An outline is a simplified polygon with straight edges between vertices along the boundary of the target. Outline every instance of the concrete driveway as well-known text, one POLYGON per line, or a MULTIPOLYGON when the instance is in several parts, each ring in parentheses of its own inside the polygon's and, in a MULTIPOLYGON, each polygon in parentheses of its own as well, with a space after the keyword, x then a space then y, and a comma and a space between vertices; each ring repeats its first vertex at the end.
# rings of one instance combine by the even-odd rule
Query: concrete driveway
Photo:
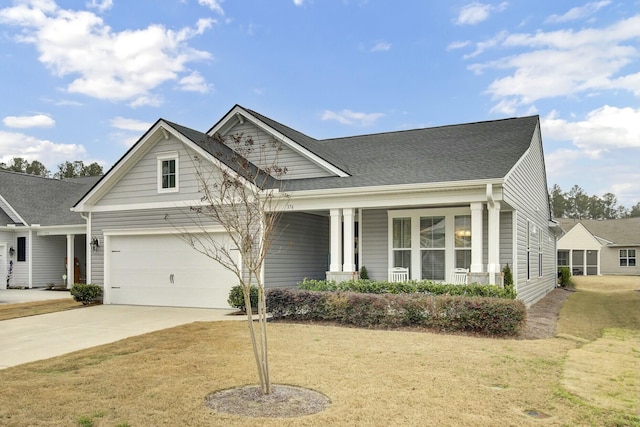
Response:
POLYGON ((233 310, 111 305, 99 305, 60 312, 0 321, 0 369, 38 360, 45 359, 75 351, 117 341, 129 337, 198 321, 245 320, 245 316, 229 315, 233 310))

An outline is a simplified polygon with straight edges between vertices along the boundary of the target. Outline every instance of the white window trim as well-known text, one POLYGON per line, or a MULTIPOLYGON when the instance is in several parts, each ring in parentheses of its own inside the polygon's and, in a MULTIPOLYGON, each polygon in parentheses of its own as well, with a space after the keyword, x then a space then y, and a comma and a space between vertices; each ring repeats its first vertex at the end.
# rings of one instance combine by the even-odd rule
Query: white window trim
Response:
POLYGON ((421 280, 421 260, 422 248, 420 248, 420 217, 428 217, 441 216, 445 217, 445 261, 445 276, 442 282, 446 282, 450 276, 451 272, 455 265, 455 240, 454 236, 455 222, 455 216, 464 215, 471 215, 471 208, 438 208, 434 209, 387 210, 388 220, 388 265, 390 269, 393 265, 394 258, 393 255, 393 218, 411 218, 411 275, 410 280, 421 280))
POLYGON ((619 254, 618 258, 619 262, 618 266, 621 268, 625 268, 629 267, 634 268, 637 266, 637 251, 633 248, 622 248, 624 249, 619 249, 619 254), (630 258, 634 260, 636 265, 632 266, 629 265, 629 262, 630 258), (626 265, 624 266, 621 265, 621 262, 623 259, 626 260, 626 265), (630 256, 629 253, 630 249, 634 251, 634 256, 630 256), (626 256, 622 257, 622 251, 626 251, 626 256))
POLYGON ((169 152, 165 152, 157 154, 157 189, 158 193, 170 193, 179 192, 179 178, 180 174, 179 163, 179 155, 177 151, 173 151, 169 152), (162 188, 162 162, 168 160, 175 160, 175 187, 169 188, 162 188))

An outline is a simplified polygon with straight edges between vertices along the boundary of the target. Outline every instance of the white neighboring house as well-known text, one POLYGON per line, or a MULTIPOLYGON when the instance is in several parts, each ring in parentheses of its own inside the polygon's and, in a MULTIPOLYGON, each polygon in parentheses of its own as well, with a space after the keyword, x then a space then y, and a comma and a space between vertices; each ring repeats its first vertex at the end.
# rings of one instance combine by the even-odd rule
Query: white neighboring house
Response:
POLYGON ((563 234, 558 241, 558 267, 569 267, 574 275, 640 275, 640 266, 637 261, 640 254, 640 217, 622 219, 606 220, 580 220, 561 218, 556 220, 563 230, 563 234))
POLYGON ((99 177, 76 178, 59 180, 37 176, 0 170, 0 269, 3 273, 0 288, 15 287, 26 288, 45 287, 51 284, 66 284, 68 288, 75 282, 83 281, 86 273, 86 263, 87 243, 86 234, 87 224, 80 214, 69 211, 71 207, 98 181, 99 177), (65 264, 66 260, 71 258, 74 262, 65 264))
MULTIPOLYGON (((534 116, 376 134, 318 140, 237 104, 205 133, 160 118, 72 209, 87 217, 88 234, 99 239, 98 252, 88 253, 88 281, 104 286, 104 303, 201 307, 227 307, 228 290, 236 283, 232 274, 183 243, 165 217, 181 225, 193 224, 183 207, 196 206, 201 200, 193 162, 195 156, 213 173, 226 166, 213 136, 245 135, 259 142, 274 138, 283 145, 279 163, 289 171, 278 183, 291 198, 280 223, 281 229, 266 260, 263 273, 267 287, 295 286, 302 278, 339 280, 356 276, 360 266, 366 266, 371 279, 386 280, 394 267, 406 267, 410 279, 448 282, 455 268, 468 269, 468 282, 501 283, 501 270, 508 264, 512 270, 518 297, 530 305, 541 298, 556 285, 556 223, 551 222, 539 118, 534 116)), ((210 230, 221 243, 228 238, 219 226, 212 225, 210 230)))

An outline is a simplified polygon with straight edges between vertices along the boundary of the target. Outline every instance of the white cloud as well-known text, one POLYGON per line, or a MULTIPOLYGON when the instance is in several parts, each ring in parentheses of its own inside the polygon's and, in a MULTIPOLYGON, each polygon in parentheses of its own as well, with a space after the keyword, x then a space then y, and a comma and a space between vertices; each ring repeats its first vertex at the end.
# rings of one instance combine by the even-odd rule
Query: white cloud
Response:
POLYGON ((370 50, 370 52, 374 52, 389 51, 391 48, 391 44, 383 41, 376 43, 370 50))
POLYGON ((293 0, 294 5, 299 6, 300 6, 304 5, 305 0, 293 0))
POLYGON ((601 157, 603 153, 614 149, 629 148, 635 148, 640 149, 640 108, 633 108, 629 107, 621 108, 606 105, 588 113, 584 120, 572 122, 558 118, 558 113, 554 111, 542 120, 542 128, 546 137, 553 139, 570 141, 588 157, 596 159, 601 157))
POLYGON ((179 80, 178 84, 181 89, 185 91, 198 92, 202 93, 206 93, 210 91, 210 87, 200 73, 194 70, 190 75, 186 76, 179 80))
POLYGON ((451 43, 447 46, 446 50, 454 50, 466 47, 467 46, 471 43, 467 40, 468 41, 455 41, 451 43))
POLYGON ((547 18, 546 22, 553 23, 561 23, 585 18, 595 13, 600 9, 612 3, 608 0, 601 1, 588 3, 582 6, 575 7, 571 9, 563 15, 552 15, 547 18))
POLYGON ((212 58, 210 53, 188 47, 188 40, 201 34, 215 23, 212 19, 200 19, 194 28, 187 27, 176 31, 157 25, 151 25, 145 29, 114 31, 98 16, 90 12, 61 9, 52 0, 28 0, 0 10, 0 22, 22 27, 23 31, 15 39, 20 42, 34 44, 40 53, 39 60, 59 78, 72 77, 66 88, 69 93, 77 93, 96 98, 114 101, 129 101, 133 106, 146 105, 157 105, 163 99, 151 92, 166 81, 178 80, 188 73, 187 63, 212 58))
POLYGON ((640 96, 640 73, 631 73, 629 65, 638 62, 637 38, 640 37, 640 15, 617 22, 606 28, 597 29, 589 28, 577 31, 567 30, 529 34, 511 34, 501 33, 486 42, 478 43, 476 52, 468 56, 476 56, 491 48, 513 49, 517 52, 488 62, 472 64, 469 69, 479 74, 489 70, 514 70, 511 74, 494 80, 486 91, 499 103, 493 109, 499 111, 505 104, 514 107, 530 105, 537 100, 542 99, 583 94, 587 95, 604 90, 626 90, 640 96))
POLYGON ((496 6, 489 4, 485 4, 475 1, 466 5, 461 8, 455 21, 456 25, 474 25, 479 23, 488 19, 492 11, 502 11, 507 7, 508 3, 504 2, 496 6))
POLYGON ((337 112, 326 110, 322 113, 321 118, 323 120, 334 120, 340 123, 348 125, 356 124, 362 126, 369 126, 374 124, 380 118, 384 117, 384 113, 367 113, 355 112, 345 109, 344 110, 337 112))
POLYGON ((3 124, 8 127, 15 128, 21 128, 44 127, 53 127, 56 121, 47 115, 41 114, 29 116, 8 116, 3 119, 3 124))
POLYGON ((205 6, 212 10, 213 11, 221 15, 224 15, 224 12, 221 6, 222 0, 218 1, 219 0, 198 0, 198 2, 201 6, 205 6))
POLYGON ((43 140, 21 133, 0 131, 0 159, 1 162, 7 162, 14 157, 21 157, 29 161, 37 160, 43 163, 49 170, 53 170, 61 163, 68 160, 89 160, 85 149, 82 145, 72 144, 58 144, 48 140, 43 140))
POLYGON ((91 0, 88 4, 87 2, 87 7, 96 9, 100 12, 104 12, 107 10, 111 9, 113 5, 113 1, 111 0, 91 0))
POLYGON ((125 130, 140 132, 145 132, 151 127, 153 123, 146 122, 134 119, 130 119, 118 116, 110 119, 110 125, 115 128, 125 130))

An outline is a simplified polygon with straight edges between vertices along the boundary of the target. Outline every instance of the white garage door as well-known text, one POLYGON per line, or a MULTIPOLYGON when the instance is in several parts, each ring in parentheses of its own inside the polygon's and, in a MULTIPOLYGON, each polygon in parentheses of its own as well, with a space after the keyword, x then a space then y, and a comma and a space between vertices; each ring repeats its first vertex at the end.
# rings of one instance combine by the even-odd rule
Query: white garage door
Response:
MULTIPOLYGON (((231 287, 238 283, 235 275, 210 258, 201 254, 175 235, 110 236, 109 261, 109 299, 112 304, 150 305, 186 307, 229 308, 227 301, 231 287)), ((225 235, 221 234, 215 237, 222 240, 225 235)))

